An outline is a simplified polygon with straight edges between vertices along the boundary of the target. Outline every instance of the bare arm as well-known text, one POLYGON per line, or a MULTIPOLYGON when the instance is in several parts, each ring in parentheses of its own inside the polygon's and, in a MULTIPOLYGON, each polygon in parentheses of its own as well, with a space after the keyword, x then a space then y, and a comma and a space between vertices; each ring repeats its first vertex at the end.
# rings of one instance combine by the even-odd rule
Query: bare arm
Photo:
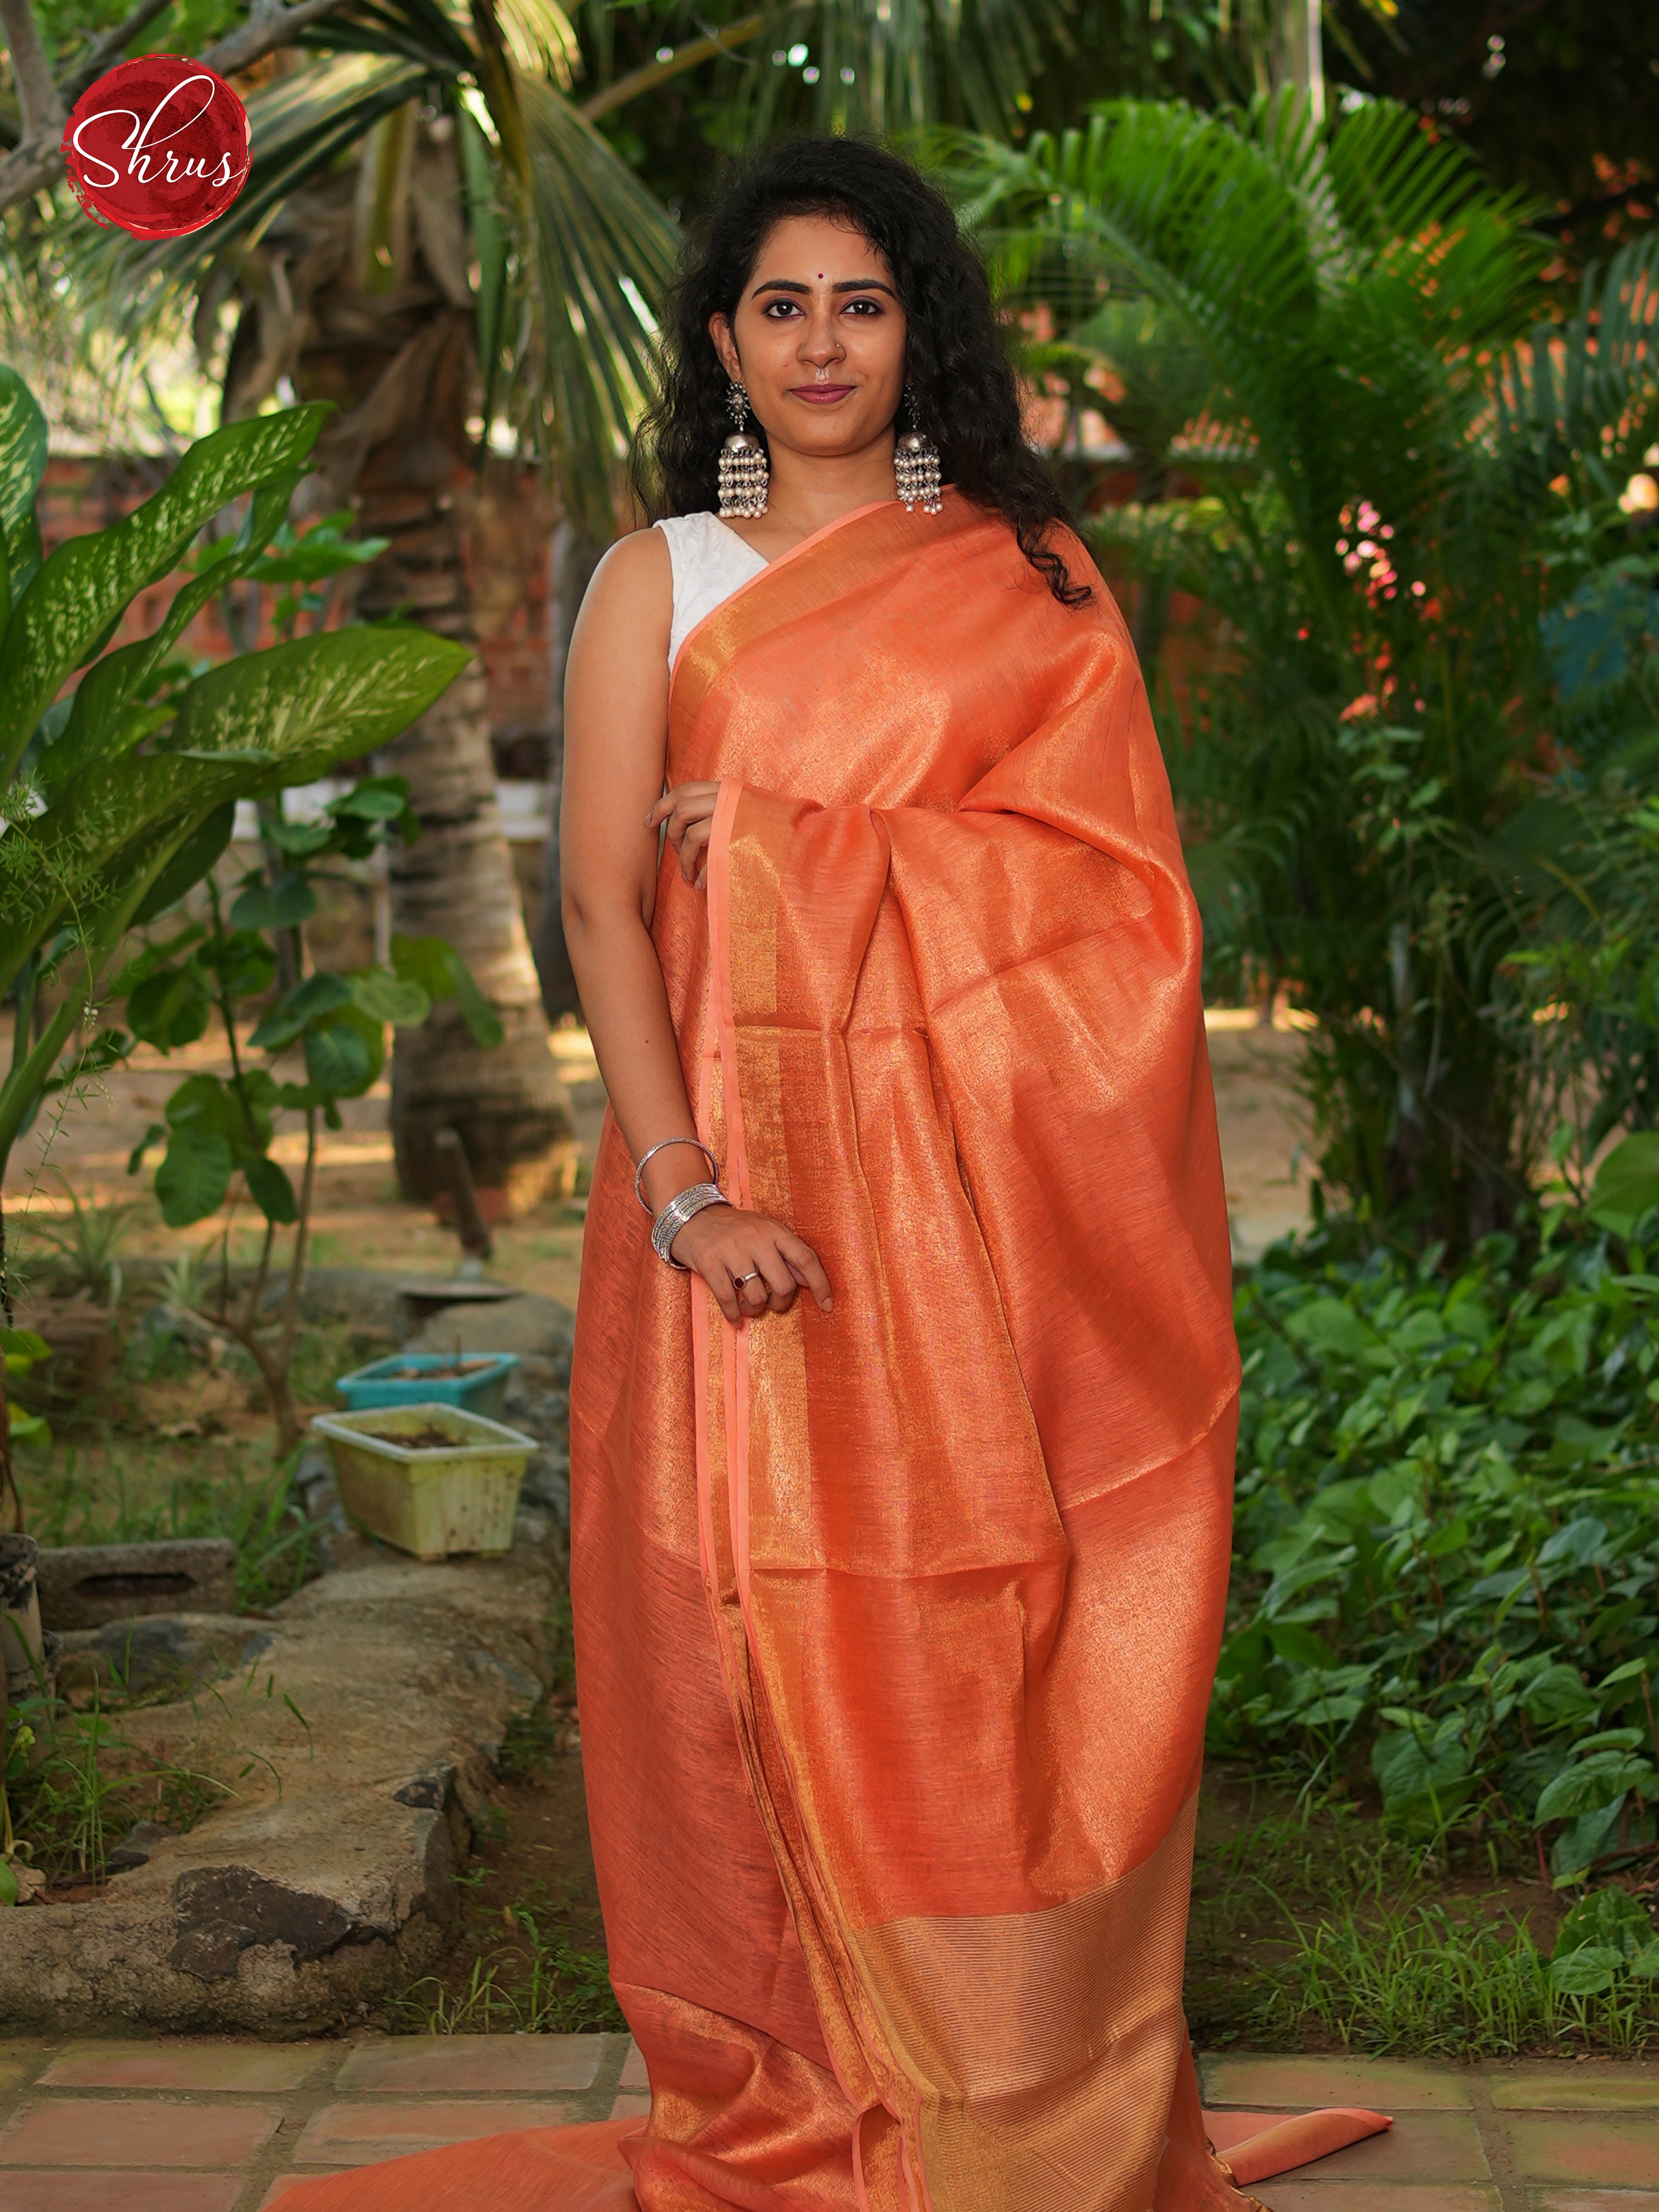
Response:
MULTIPOLYGON (((568 950, 607 1094, 635 1160, 666 1138, 696 1136, 657 953, 650 936, 658 854, 657 819, 666 752, 672 574, 667 545, 659 532, 646 531, 623 540, 601 562, 583 605, 572 641, 566 689, 564 772, 560 825, 562 911, 568 950)), ((829 1311, 830 1289, 816 1255, 786 1227, 745 1209, 709 1208, 696 1216, 675 1239, 674 1257, 704 1276, 729 1319, 787 1310, 804 1285, 829 1311)), ((645 1189, 654 1212, 680 1191, 708 1178, 706 1161, 690 1144, 659 1151, 645 1169, 645 1189)))

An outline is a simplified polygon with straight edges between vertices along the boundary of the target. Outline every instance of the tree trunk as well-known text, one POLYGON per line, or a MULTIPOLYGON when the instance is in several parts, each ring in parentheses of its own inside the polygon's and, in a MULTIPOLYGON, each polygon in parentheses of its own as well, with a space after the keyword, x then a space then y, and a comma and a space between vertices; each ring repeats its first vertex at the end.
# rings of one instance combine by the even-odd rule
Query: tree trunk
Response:
MULTIPOLYGON (((399 1183, 407 1196, 426 1199, 447 1188, 447 1174, 432 1144, 439 1129, 457 1129, 480 1190, 504 1192, 514 1207, 535 1202, 572 1150, 573 1134, 565 1092, 549 1050, 546 1020, 498 806, 483 671, 476 662, 382 757, 385 768, 407 778, 422 835, 414 846, 395 849, 390 867, 393 927, 409 935, 441 934, 461 954, 506 1029, 502 1044, 486 1051, 474 1044, 454 1001, 442 1002, 422 1028, 398 1031, 392 1066, 392 1127, 399 1183)), ((359 611, 373 618, 400 608, 440 634, 473 641, 471 598, 456 489, 458 453, 445 431, 461 434, 471 366, 470 333, 459 316, 441 343, 430 343, 404 380, 408 401, 393 431, 369 450, 357 479, 363 533, 392 540, 366 580, 359 611)))
MULTIPOLYGON (((355 494, 362 532, 392 542, 362 580, 356 611, 369 619, 398 615, 471 644, 477 639, 460 503, 455 495, 469 468, 468 414, 474 398, 473 321, 453 146, 410 119, 402 141, 411 207, 376 263, 363 200, 348 175, 321 193, 295 196, 265 247, 270 275, 239 327, 228 375, 226 417, 250 412, 287 363, 303 397, 332 399, 342 410, 318 447, 317 497, 326 506, 355 494)), ((399 1183, 409 1198, 428 1199, 448 1187, 432 1139, 445 1127, 458 1130, 479 1191, 504 1193, 514 1206, 532 1203, 574 1158, 568 1098, 549 1049, 547 1027, 496 799, 483 670, 475 662, 381 758, 386 769, 406 777, 422 836, 391 860, 392 924, 399 933, 444 936, 463 957, 507 1033, 493 1050, 476 1046, 453 1000, 441 1003, 424 1026, 395 1032, 391 1121, 399 1183)))
POLYGON ((1316 120, 1323 120, 1325 107, 1322 40, 1322 0, 1273 0, 1270 65, 1271 81, 1274 90, 1289 85, 1307 94, 1316 120))

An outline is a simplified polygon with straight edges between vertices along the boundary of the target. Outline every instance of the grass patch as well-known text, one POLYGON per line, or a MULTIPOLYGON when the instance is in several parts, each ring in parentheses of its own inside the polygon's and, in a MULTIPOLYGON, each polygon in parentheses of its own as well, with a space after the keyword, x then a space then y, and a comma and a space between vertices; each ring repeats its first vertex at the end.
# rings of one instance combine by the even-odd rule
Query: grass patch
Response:
POLYGON ((1500 1856, 1458 1869, 1439 1851, 1380 1820, 1376 1804, 1271 1784, 1236 1762, 1216 1762, 1205 1778, 1188 1945, 1188 2010, 1195 2037, 1210 2048, 1333 2049, 1468 2059, 1532 2054, 1630 2053, 1659 2043, 1659 1952, 1644 1901, 1628 1888, 1606 1883, 1577 1902, 1536 1876, 1503 1870, 1500 1856))
POLYGON ((431 2033, 561 2033, 626 2030, 626 2022, 611 1990, 605 1953, 577 1949, 550 1923, 560 1912, 544 1885, 532 1884, 503 1913, 504 1935, 497 1942, 474 1958, 467 1978, 457 1990, 435 1975, 415 1984, 394 2009, 390 2023, 398 2032, 431 2033))

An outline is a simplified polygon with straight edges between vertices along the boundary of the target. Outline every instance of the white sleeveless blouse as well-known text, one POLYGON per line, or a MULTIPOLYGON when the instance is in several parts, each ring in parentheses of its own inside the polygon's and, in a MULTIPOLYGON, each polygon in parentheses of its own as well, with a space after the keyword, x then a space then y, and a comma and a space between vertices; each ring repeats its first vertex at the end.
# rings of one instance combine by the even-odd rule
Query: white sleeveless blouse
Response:
POLYGON ((769 563, 712 513, 702 512, 659 520, 654 526, 664 533, 669 546, 672 578, 672 613, 668 656, 671 672, 683 641, 695 626, 769 563))

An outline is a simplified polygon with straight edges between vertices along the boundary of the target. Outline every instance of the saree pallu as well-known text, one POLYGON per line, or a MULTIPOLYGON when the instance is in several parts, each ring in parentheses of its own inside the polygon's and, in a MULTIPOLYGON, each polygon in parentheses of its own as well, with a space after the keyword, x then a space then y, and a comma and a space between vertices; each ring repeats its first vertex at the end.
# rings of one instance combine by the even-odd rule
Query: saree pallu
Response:
POLYGON ((443 2152, 399 2205, 744 2212, 1238 2212, 1244 2201, 1207 2149, 1180 1996, 1203 1720, 1223 1622, 1237 1381, 1225 1208, 1200 1003, 1199 929, 1142 683, 1119 614, 1075 538, 1059 541, 1091 605, 1060 606, 1000 523, 951 494, 935 518, 884 502, 832 524, 740 589, 685 641, 672 683, 668 781, 720 780, 703 894, 665 856, 653 928, 699 1125, 738 1200, 793 1225, 823 1260, 836 1303, 731 1328, 701 1282, 655 1261, 620 1132, 607 1117, 587 1216, 572 1402, 573 1582, 586 1779, 613 1983, 650 2071, 650 2120, 443 2152))

